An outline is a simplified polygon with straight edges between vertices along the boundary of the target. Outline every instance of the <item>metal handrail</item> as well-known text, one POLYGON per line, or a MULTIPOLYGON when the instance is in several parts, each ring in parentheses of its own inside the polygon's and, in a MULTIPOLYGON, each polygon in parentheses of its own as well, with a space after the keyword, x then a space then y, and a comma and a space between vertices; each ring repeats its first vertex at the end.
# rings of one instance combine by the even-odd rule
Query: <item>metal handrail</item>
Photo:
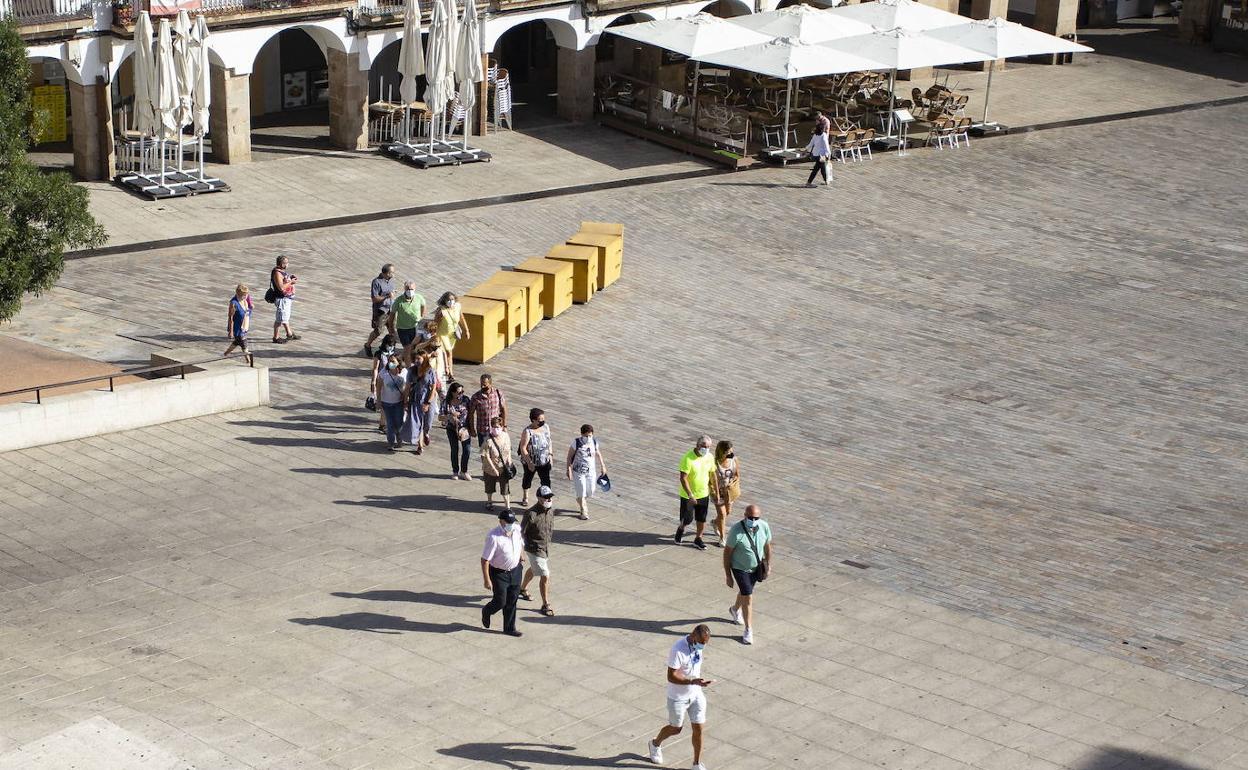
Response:
MULTIPOLYGON (((107 380, 109 385, 109 392, 114 392, 114 380, 118 378, 147 374, 174 369, 179 370, 181 379, 185 379, 187 368, 243 356, 248 355, 242 352, 207 359, 138 368, 115 373, 35 386, 0 392, 0 398, 32 392, 36 393, 36 403, 41 404, 41 391, 107 380)), ((254 367, 254 358, 248 358, 248 367, 254 367)))

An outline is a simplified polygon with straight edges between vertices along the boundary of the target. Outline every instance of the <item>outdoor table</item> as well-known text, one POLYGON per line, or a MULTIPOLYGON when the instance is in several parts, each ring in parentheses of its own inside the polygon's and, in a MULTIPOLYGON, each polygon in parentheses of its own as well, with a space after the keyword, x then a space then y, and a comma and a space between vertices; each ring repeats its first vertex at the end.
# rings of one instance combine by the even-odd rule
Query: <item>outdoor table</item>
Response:
POLYGON ((594 225, 598 223, 583 223, 581 231, 567 239, 567 244, 591 246, 596 249, 598 256, 598 269, 596 286, 600 290, 613 283, 620 277, 622 266, 623 237, 622 226, 618 226, 620 231, 618 234, 595 229, 586 230, 585 224, 594 225))
POLYGON ((531 331, 543 318, 543 308, 541 298, 541 293, 544 287, 544 280, 542 276, 534 273, 502 270, 498 272, 485 283, 520 287, 525 292, 526 326, 527 331, 531 331))
POLYGON ((499 301, 504 304, 505 336, 505 345, 509 346, 518 338, 527 332, 528 328, 527 322, 526 291, 523 287, 491 283, 487 281, 466 292, 466 296, 499 301))
POLYGON ((460 301, 462 314, 470 335, 455 344, 453 356, 456 361, 475 363, 484 363, 504 349, 507 343, 506 334, 506 306, 504 302, 464 295, 460 301))
POLYGON ((592 246, 560 244, 551 248, 547 256, 551 259, 572 263, 573 269, 573 301, 577 303, 587 303, 591 299, 597 287, 599 254, 598 249, 592 246))
POLYGON ((543 288, 541 294, 541 302, 545 318, 553 318, 568 309, 573 301, 573 288, 574 266, 568 262, 538 257, 533 257, 513 267, 517 271, 541 275, 543 279, 543 288))

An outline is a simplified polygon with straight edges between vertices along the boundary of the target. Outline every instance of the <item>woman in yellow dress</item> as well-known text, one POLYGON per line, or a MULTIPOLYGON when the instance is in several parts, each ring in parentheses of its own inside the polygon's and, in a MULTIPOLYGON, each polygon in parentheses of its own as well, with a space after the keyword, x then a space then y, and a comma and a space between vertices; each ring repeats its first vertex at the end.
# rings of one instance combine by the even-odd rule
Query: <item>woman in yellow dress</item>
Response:
POLYGON ((453 379, 453 350, 457 341, 461 339, 467 339, 470 335, 457 296, 452 292, 446 292, 439 299, 437 303, 437 318, 438 324, 437 333, 439 344, 445 355, 446 375, 448 380, 453 379))

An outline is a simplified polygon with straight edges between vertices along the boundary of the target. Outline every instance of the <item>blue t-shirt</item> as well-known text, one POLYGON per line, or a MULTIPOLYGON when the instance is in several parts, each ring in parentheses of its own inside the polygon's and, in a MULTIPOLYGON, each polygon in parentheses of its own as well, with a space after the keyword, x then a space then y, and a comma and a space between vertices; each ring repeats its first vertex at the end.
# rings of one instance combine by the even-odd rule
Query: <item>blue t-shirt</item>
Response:
POLYGON ((250 309, 236 297, 230 300, 232 324, 232 332, 235 337, 242 337, 246 335, 246 330, 243 325, 250 314, 250 309))

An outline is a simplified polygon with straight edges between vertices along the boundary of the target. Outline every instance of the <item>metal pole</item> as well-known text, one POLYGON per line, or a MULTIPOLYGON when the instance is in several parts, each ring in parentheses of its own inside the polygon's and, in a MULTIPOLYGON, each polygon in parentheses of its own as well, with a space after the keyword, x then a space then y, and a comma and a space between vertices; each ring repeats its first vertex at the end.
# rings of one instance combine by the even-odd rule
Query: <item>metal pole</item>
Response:
POLYGON ((700 62, 695 62, 695 77, 693 85, 693 135, 696 142, 698 135, 699 111, 699 101, 698 97, 700 72, 700 62))
POLYGON ((464 124, 464 131, 463 148, 466 153, 468 146, 468 142, 467 142, 469 131, 469 125, 471 121, 472 113, 472 108, 470 107, 465 109, 464 124))
POLYGON ((783 125, 783 131, 782 150, 787 152, 788 148, 789 121, 792 90, 792 80, 786 80, 786 94, 785 111, 783 125))
POLYGON ((891 137, 893 132, 894 122, 895 96, 895 83, 896 69, 890 70, 890 104, 888 120, 888 136, 891 137))
POLYGON ((988 117, 988 107, 990 92, 993 71, 995 68, 995 62, 991 62, 989 66, 989 71, 985 93, 985 100, 983 118, 983 124, 987 125, 988 117))

